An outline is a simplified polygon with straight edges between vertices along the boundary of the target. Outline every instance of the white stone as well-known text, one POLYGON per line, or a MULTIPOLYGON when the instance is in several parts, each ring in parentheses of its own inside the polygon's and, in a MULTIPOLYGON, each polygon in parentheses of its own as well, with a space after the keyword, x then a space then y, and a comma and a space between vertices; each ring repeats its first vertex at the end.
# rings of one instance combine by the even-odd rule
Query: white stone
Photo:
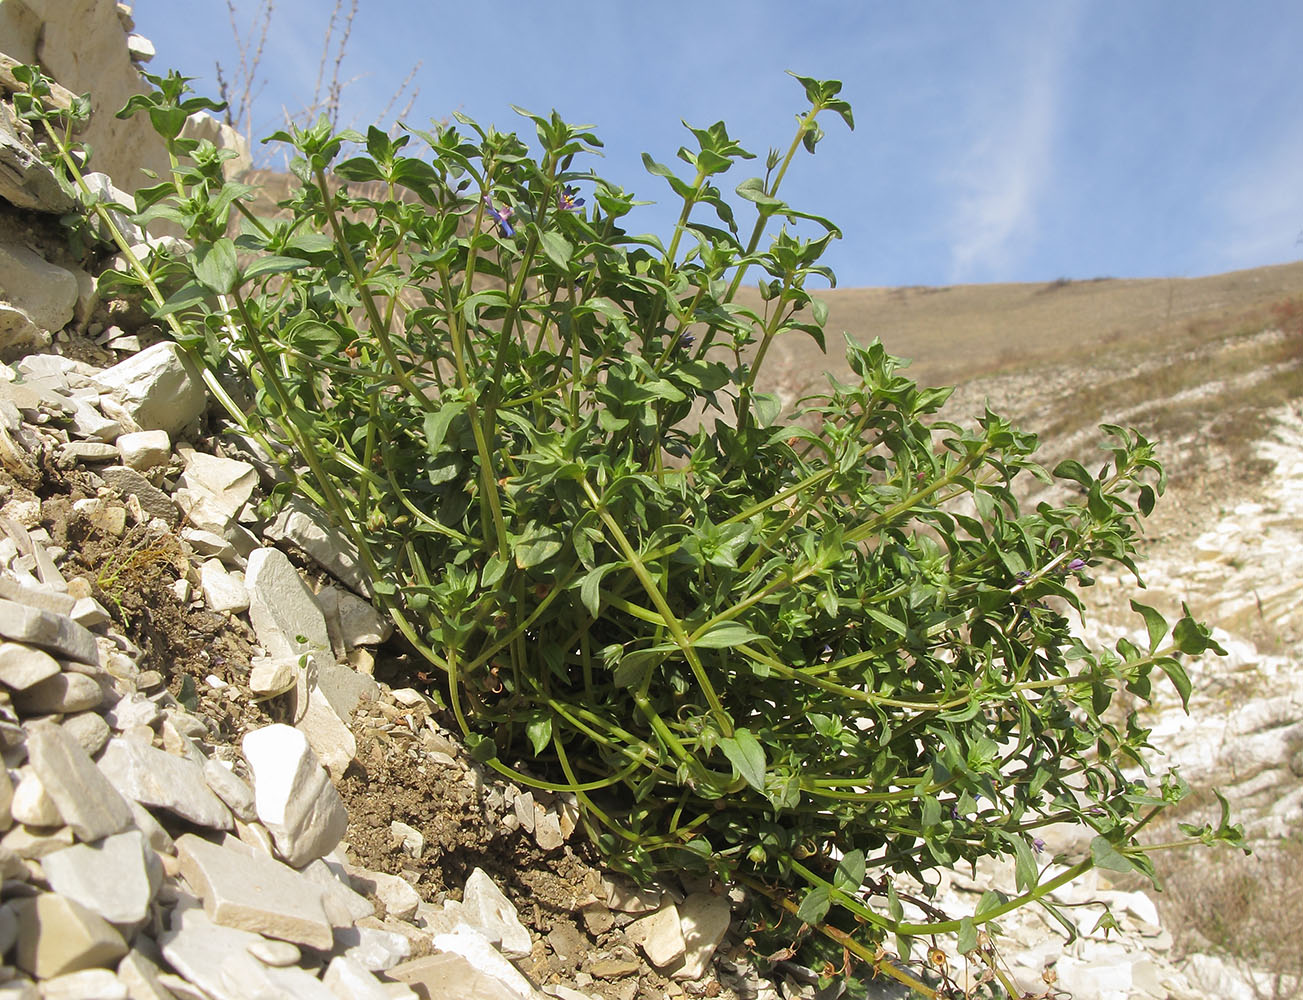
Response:
POLYGON ((532 945, 529 933, 520 921, 515 908, 489 876, 481 868, 475 868, 466 882, 463 891, 462 919, 481 933, 509 959, 522 958, 530 954, 532 945))
POLYGON ((201 584, 207 604, 215 611, 237 613, 247 610, 250 604, 249 594, 242 579, 228 572, 219 559, 210 559, 203 563, 200 573, 201 584))
POLYGON ((306 553, 322 567, 355 592, 364 596, 370 596, 370 586, 362 569, 356 545, 333 526, 322 511, 308 505, 297 498, 292 498, 266 530, 266 536, 274 541, 290 542, 306 553))
POLYGON ((311 592, 287 557, 277 549, 265 548, 254 551, 249 557, 244 582, 250 598, 249 616, 259 642, 272 657, 296 657, 305 653, 316 654, 322 661, 334 659, 324 617, 311 592))
POLYGON ((58 807, 61 816, 82 841, 91 841, 126 830, 132 823, 132 812, 120 794, 92 761, 80 744, 59 726, 46 722, 30 725, 27 745, 29 761, 48 794, 58 807))
POLYGON ((272 695, 284 693, 294 686, 299 672, 297 658, 287 657, 253 657, 248 681, 250 689, 255 695, 272 695))
POLYGON ((359 926, 339 929, 336 933, 336 949, 371 972, 387 971, 410 957, 412 948, 410 939, 405 935, 373 927, 359 926))
POLYGON ((58 808, 48 794, 36 773, 28 767, 23 769, 21 778, 14 788, 10 810, 13 819, 28 826, 45 827, 56 826, 62 821, 58 808))
POLYGON ((256 817, 256 811, 253 792, 248 785, 227 766, 216 760, 210 759, 203 764, 203 775, 209 787, 226 805, 236 817, 246 822, 253 821, 256 817))
POLYGON ((322 982, 338 1000, 391 1000, 391 995, 374 975, 354 959, 346 956, 338 956, 332 959, 322 978, 322 982))
POLYGON ((246 734, 242 741, 242 750, 253 774, 256 811, 260 820, 272 834, 277 850, 291 866, 300 867, 332 850, 344 836, 348 818, 342 801, 301 731, 282 724, 274 724, 246 734))
MULTIPOLYGON (((538 995, 529 982, 507 959, 503 957, 483 935, 466 925, 461 925, 454 932, 436 935, 430 943, 436 951, 459 955, 481 974, 497 980, 512 993, 521 998, 533 998, 538 995)), ((395 973, 400 966, 390 971, 395 973)))
POLYGON ((0 243, 0 294, 11 304, 24 312, 38 327, 51 332, 59 331, 72 320, 78 296, 77 279, 71 272, 50 263, 26 247, 8 243, 0 243))
POLYGON ((24 690, 41 681, 59 674, 61 669, 57 660, 46 652, 20 643, 8 642, 0 642, 0 682, 12 690, 19 691, 24 690))
POLYGON ((347 874, 334 872, 323 859, 317 858, 301 869, 303 875, 323 888, 323 905, 328 918, 336 928, 351 927, 358 921, 375 914, 375 906, 346 883, 347 874))
POLYGON ((15 965, 39 979, 45 979, 115 962, 129 951, 121 935, 107 922, 82 905, 53 892, 48 892, 37 896, 13 900, 9 904, 17 917, 19 932, 14 954, 15 965))
POLYGON ((680 914, 674 903, 670 902, 658 910, 634 921, 626 930, 629 940, 642 949, 649 962, 658 969, 665 970, 685 959, 686 944, 682 930, 680 914))
POLYGON ((731 919, 729 902, 726 897, 707 893, 692 893, 679 906, 682 933, 685 943, 684 965, 672 973, 675 979, 698 979, 705 974, 716 949, 730 926, 731 919))
POLYGON ((276 859, 250 851, 212 844, 192 834, 186 834, 176 840, 181 873, 202 899, 205 911, 213 922, 222 926, 238 928, 321 950, 330 950, 333 942, 333 929, 322 907, 322 892, 319 886, 276 859))
POLYGON ((79 712, 98 707, 103 699, 104 691, 93 677, 78 673, 61 673, 13 694, 13 704, 24 715, 41 715, 79 712))
POLYGON ((249 947, 262 939, 258 934, 236 928, 220 926, 207 917, 202 908, 192 907, 174 909, 169 930, 160 935, 159 943, 163 956, 174 969, 214 1000, 251 1000, 256 997, 293 998, 297 1000, 337 1000, 334 994, 310 973, 297 967, 277 968, 266 966, 250 953, 249 947))
POLYGON ((162 879, 161 865, 140 831, 132 830, 89 844, 81 844, 46 855, 42 860, 42 867, 53 890, 79 903, 121 929, 133 928, 143 922, 162 879))
POLYGON ((116 449, 122 465, 142 472, 167 463, 171 455, 171 438, 166 430, 149 430, 121 434, 116 440, 116 449))
POLYGON ((225 804, 209 789, 199 764, 130 738, 119 737, 111 739, 98 761, 99 768, 122 794, 146 806, 166 809, 196 824, 213 829, 233 829, 233 819, 225 804))
POLYGON ((58 657, 94 666, 100 661, 94 635, 67 616, 37 609, 5 599, 0 599, 0 635, 11 640, 43 649, 58 657))
POLYGON ((90 998, 97 1000, 129 1000, 130 995, 127 987, 114 973, 105 969, 97 968, 72 972, 46 979, 41 983, 40 991, 41 1000, 86 1000, 90 998))
POLYGON ((309 689, 307 708, 294 726, 305 734, 310 746, 333 780, 340 780, 356 755, 356 740, 349 726, 341 719, 319 687, 315 685, 309 689))
MULTIPOLYGON (((121 411, 139 430, 164 430, 173 436, 200 417, 207 405, 207 395, 198 372, 176 344, 163 341, 100 373, 98 380, 108 388, 121 411)), ((118 414, 105 411, 107 416, 121 418, 118 414)))
POLYGON ((405 880, 399 877, 346 864, 346 870, 350 878, 358 888, 373 896, 383 903, 389 916, 399 920, 406 920, 415 914, 421 902, 419 895, 405 880))
POLYGON ((247 462, 207 454, 191 449, 183 450, 186 460, 186 467, 179 480, 180 484, 186 488, 208 496, 217 506, 233 517, 249 500, 258 482, 257 470, 247 462))

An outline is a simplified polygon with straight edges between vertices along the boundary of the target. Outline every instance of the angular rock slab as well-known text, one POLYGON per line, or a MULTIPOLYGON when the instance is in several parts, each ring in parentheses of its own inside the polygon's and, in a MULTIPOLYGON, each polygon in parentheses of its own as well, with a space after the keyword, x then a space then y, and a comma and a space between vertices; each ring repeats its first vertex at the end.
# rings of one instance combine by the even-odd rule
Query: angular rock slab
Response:
POLYGON ((333 945, 333 928, 323 909, 321 886, 273 858, 210 843, 192 834, 186 834, 176 840, 181 873, 203 901, 205 912, 215 924, 259 933, 276 939, 328 951, 333 945))
POLYGON ((730 926, 731 914, 729 902, 726 897, 707 893, 692 893, 678 907, 685 947, 684 965, 671 973, 674 979, 699 979, 705 974, 716 950, 730 926))
POLYGON ((0 643, 0 683, 15 691, 22 691, 61 672, 61 668, 57 660, 46 652, 24 644, 5 641, 0 643))
POLYGON ((463 956, 448 951, 405 962, 388 971, 387 977, 410 986, 421 1000, 519 1000, 537 997, 544 1000, 543 995, 531 990, 527 994, 511 988, 495 977, 480 971, 463 956))
POLYGON ((78 294, 77 278, 70 272, 50 263, 26 247, 0 242, 0 286, 4 298, 27 314, 37 326, 51 332, 57 332, 72 320, 78 294))
POLYGON ((43 893, 37 896, 14 900, 9 903, 18 921, 19 931, 15 951, 15 963, 25 971, 40 979, 115 963, 127 953, 128 948, 120 933, 107 922, 82 905, 55 893, 43 893))
POLYGON ((520 921, 516 909, 489 876, 481 868, 475 868, 466 882, 463 891, 462 919, 480 932, 509 959, 521 958, 529 955, 532 949, 532 942, 528 931, 520 921))
POLYGON ((660 970, 667 970, 684 959, 686 944, 681 927, 681 919, 676 905, 670 902, 657 911, 633 921, 625 931, 629 940, 641 948, 651 964, 660 970))
POLYGON ((127 830, 133 823, 132 810, 113 785, 96 766, 82 746, 66 731, 53 723, 43 722, 29 726, 27 747, 30 764, 65 822, 82 841, 92 841, 127 830))
POLYGON ((210 829, 233 829, 234 823, 230 810, 208 787, 202 767, 194 762, 130 738, 118 737, 109 741, 98 762, 99 769, 122 794, 146 806, 166 809, 183 818, 210 829))
POLYGON ((287 556, 275 548, 262 548, 251 553, 247 562, 245 585, 250 600, 249 616, 259 642, 271 657, 294 657, 307 653, 333 663, 334 658, 324 616, 313 595, 287 556))
POLYGON ((284 724, 274 724, 246 734, 242 741, 242 751, 253 773, 256 810, 259 818, 272 834, 278 853, 293 867, 298 868, 330 852, 346 833, 348 815, 342 800, 301 732, 284 724))
POLYGON ((98 665, 98 651, 93 633, 66 616, 38 609, 6 599, 0 599, 0 635, 15 642, 38 647, 56 656, 89 665, 98 665))
POLYGON ((93 844, 81 844, 46 855, 42 860, 42 868, 51 887, 57 893, 82 905, 115 926, 132 928, 147 918, 150 903, 161 884, 163 874, 161 864, 140 831, 133 830, 111 836, 93 844))
POLYGON ((296 967, 274 968, 264 965, 248 949, 265 940, 259 934, 214 924, 199 907, 178 907, 173 911, 170 928, 157 939, 163 958, 188 981, 216 1000, 249 1000, 254 997, 294 998, 298 1000, 338 1000, 334 993, 308 972, 296 967))
POLYGON ((175 343, 165 342, 155 345, 100 373, 96 379, 109 389, 118 405, 115 409, 104 402, 106 415, 120 419, 124 416, 140 430, 164 430, 173 436, 200 417, 207 406, 207 394, 199 374, 175 343), (120 409, 121 415, 109 410, 120 409))

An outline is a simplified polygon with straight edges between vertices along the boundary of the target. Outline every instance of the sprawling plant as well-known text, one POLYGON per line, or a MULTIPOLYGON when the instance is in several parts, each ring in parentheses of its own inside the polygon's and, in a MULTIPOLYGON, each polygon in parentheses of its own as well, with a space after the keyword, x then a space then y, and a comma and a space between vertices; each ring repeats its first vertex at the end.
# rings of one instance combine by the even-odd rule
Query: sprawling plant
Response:
MULTIPOLYGON (((1150 512, 1164 480, 1148 440, 1112 425, 1098 472, 1068 460, 1049 474, 1034 463, 1035 438, 988 411, 969 429, 937 419, 948 390, 918 388, 879 344, 846 346, 853 379, 805 399, 789 414, 757 381, 775 337, 823 337, 827 311, 807 286, 834 278, 818 261, 837 228, 780 200, 779 188, 799 151, 815 152, 826 113, 853 124, 837 83, 798 77, 808 102, 791 143, 725 196, 721 176, 753 157, 718 124, 691 131, 677 170, 644 157, 683 206, 668 242, 626 229, 634 197, 582 168, 580 157, 601 145, 587 127, 528 113, 539 146, 464 118, 428 133, 333 133, 327 122, 271 137, 292 146, 298 186, 275 217, 255 217, 212 145, 178 138, 186 115, 203 106, 174 74, 125 109, 148 113, 174 153, 174 174, 135 196, 141 220, 166 219, 188 232, 194 250, 133 260, 133 273, 240 425, 282 455, 294 491, 312 500, 357 547, 376 596, 414 649, 446 675, 445 700, 476 757, 524 786, 574 793, 585 828, 610 862, 639 877, 692 867, 747 884, 787 941, 922 983, 882 960, 884 943, 908 956, 912 937, 956 932, 962 951, 986 954, 986 927, 1012 908, 1036 901, 1093 866, 1153 874, 1140 830, 1186 789, 1173 773, 1147 784, 1147 729, 1112 701, 1121 689, 1146 702, 1156 667, 1187 697, 1191 688, 1180 659, 1217 646, 1187 613, 1171 631, 1156 610, 1137 604, 1149 641, 1095 653, 1072 636, 1065 615, 1095 565, 1133 565, 1139 517, 1150 512), (896 882, 995 855, 1014 858, 1018 896, 989 893, 974 914, 954 920, 896 882), (1068 867, 1041 856, 1040 828, 1067 821, 1094 831, 1090 857, 1068 867), (1074 502, 1021 511, 1015 493, 1026 477, 1070 482, 1074 502), (430 147, 426 157, 404 155, 413 134, 430 147)), ((1220 826, 1185 830, 1193 840, 1234 839, 1224 815, 1220 826)), ((63 164, 76 175, 76 154, 59 141, 63 164)))

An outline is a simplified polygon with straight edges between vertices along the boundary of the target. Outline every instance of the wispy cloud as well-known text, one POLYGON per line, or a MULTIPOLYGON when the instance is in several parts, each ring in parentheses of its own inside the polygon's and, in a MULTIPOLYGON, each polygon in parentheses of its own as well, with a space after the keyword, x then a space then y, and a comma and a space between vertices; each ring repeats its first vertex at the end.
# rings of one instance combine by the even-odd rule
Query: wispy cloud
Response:
POLYGON ((1298 181, 1303 174, 1303 130, 1281 137, 1235 176, 1230 185, 1212 199, 1209 215, 1219 236, 1217 245, 1208 248, 1208 256, 1224 269, 1240 269, 1296 259, 1303 255, 1299 242, 1303 229, 1303 188, 1298 181))
POLYGON ((1003 45, 991 47, 980 77, 970 81, 966 146, 959 154, 947 187, 955 193, 948 223, 952 281, 989 280, 1012 270, 1035 233, 1038 208, 1050 192, 1065 67, 1078 21, 1073 5, 1043 7, 1026 22, 1013 26, 1003 45))

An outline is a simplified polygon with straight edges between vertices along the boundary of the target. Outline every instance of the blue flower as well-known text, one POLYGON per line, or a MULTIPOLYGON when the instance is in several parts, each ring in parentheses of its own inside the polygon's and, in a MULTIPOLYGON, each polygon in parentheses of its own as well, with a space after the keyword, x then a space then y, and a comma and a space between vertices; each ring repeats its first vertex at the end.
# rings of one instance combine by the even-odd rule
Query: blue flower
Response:
POLYGON ((1035 853, 1038 854, 1042 853, 1045 847, 1045 842, 1042 838, 1038 837, 1034 839, 1032 846, 1035 853))
POLYGON ((561 211, 571 211, 583 205, 586 201, 581 197, 575 197, 578 193, 578 189, 567 185, 562 190, 558 195, 558 206, 561 211))
POLYGON ((504 205, 501 209, 495 209, 490 198, 486 195, 483 200, 489 214, 497 224, 501 237, 513 237, 516 231, 509 221, 513 213, 512 207, 504 205))

